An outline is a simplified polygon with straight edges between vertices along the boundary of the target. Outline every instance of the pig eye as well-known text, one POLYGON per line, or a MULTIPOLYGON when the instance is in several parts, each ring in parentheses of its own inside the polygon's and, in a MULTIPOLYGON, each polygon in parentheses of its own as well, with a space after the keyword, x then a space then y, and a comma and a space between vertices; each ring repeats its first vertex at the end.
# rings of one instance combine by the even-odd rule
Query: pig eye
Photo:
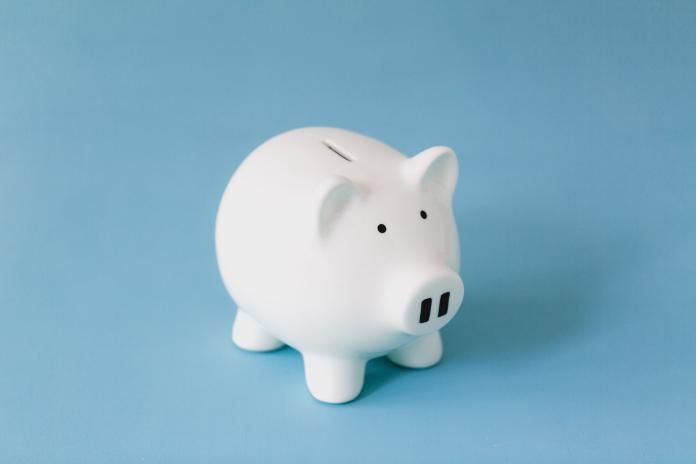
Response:
POLYGON ((379 224, 377 227, 378 232, 381 233, 385 233, 386 231, 386 226, 383 224, 379 224))
POLYGON ((420 213, 421 218, 426 219, 427 217, 427 213, 423 210, 421 210, 420 213))

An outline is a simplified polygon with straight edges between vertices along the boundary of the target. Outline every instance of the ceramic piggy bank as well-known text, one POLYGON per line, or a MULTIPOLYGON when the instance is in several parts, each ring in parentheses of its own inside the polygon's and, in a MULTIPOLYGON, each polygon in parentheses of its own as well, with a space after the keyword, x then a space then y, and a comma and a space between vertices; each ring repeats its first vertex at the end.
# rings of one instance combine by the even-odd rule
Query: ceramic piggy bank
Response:
POLYGON ((332 403, 351 402, 362 390, 367 360, 385 355, 396 364, 416 369, 434 365, 442 358, 442 343, 439 330, 455 316, 462 302, 464 290, 460 276, 458 235, 451 204, 458 174, 457 158, 451 149, 439 145, 409 158, 386 144, 366 136, 335 128, 302 128, 278 135, 258 147, 243 161, 228 184, 219 207, 216 226, 216 248, 219 267, 225 286, 238 305, 231 337, 237 346, 250 351, 271 351, 287 344, 302 353, 307 387, 316 400, 332 403))

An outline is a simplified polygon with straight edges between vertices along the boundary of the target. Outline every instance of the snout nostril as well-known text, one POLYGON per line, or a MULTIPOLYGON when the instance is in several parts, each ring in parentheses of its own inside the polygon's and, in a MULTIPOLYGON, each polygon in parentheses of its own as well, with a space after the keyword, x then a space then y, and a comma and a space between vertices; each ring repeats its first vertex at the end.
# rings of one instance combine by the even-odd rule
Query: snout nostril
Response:
POLYGON ((448 311, 450 292, 446 292, 441 295, 439 303, 438 316, 439 317, 446 315, 448 311))
POLYGON ((430 318, 431 309, 432 303, 432 299, 430 298, 426 298, 428 299, 424 299, 421 303, 421 308, 419 322, 423 323, 427 322, 430 318))

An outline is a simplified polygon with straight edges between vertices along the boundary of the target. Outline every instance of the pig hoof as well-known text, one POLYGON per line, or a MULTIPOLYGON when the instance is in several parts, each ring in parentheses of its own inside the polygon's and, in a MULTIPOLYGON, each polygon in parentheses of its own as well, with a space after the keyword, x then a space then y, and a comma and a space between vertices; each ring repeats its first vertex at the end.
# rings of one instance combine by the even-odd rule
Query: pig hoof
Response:
POLYGON ((313 397, 322 402, 338 404, 348 402, 356 398, 363 388, 366 360, 338 358, 309 354, 304 354, 305 375, 308 388, 313 397))
POLYGON ((392 352, 388 355, 388 359, 394 363, 401 366, 411 368, 425 368, 430 367, 436 364, 441 360, 443 352, 443 347, 441 337, 439 331, 426 335, 422 336, 392 352))
POLYGON ((234 323, 232 333, 232 341, 239 347, 245 350, 252 351, 271 351, 282 347, 285 344, 268 333, 266 329, 241 309, 238 309, 234 323))

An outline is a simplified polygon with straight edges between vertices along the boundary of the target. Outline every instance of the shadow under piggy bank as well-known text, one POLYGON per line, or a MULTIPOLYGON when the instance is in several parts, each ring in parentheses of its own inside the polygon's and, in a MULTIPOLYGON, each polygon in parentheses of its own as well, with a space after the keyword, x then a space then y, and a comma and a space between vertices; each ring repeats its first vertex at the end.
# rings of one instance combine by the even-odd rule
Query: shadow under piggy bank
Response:
MULTIPOLYGON (((461 272, 465 286, 465 297, 459 313, 443 330, 444 348, 443 367, 454 364, 463 368, 474 363, 520 363, 531 357, 539 356, 587 333, 595 318, 593 314, 593 297, 602 290, 604 282, 621 261, 621 246, 607 236, 591 238, 587 230, 577 227, 571 230, 531 217, 528 211, 504 214, 499 211, 487 211, 485 216, 469 212, 461 216, 467 221, 458 220, 462 249, 461 272)), ((370 395, 409 370, 392 365, 384 357, 370 362, 362 397, 370 395)))

